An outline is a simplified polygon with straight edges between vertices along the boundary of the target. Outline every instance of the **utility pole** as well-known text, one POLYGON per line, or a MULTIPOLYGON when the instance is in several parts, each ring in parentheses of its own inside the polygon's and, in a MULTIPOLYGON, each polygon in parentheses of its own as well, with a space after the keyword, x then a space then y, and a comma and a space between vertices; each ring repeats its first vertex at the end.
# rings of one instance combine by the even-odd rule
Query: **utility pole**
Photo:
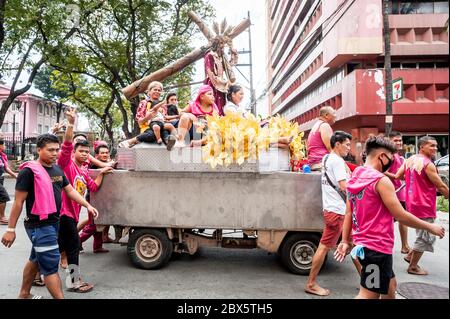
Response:
POLYGON ((390 31, 389 20, 389 16, 391 13, 391 0, 383 0, 383 32, 385 52, 385 71, 386 103, 386 108, 385 135, 387 136, 391 133, 393 124, 393 115, 392 111, 393 95, 392 79, 391 56, 390 31))
MULTIPOLYGON (((250 25, 248 30, 249 36, 249 49, 250 53, 249 53, 250 73, 250 81, 251 101, 251 113, 256 116, 256 103, 254 87, 253 78, 253 72, 252 53, 252 46, 251 29, 251 25, 250 25)), ((250 11, 248 11, 248 20, 251 21, 250 16, 250 11)))

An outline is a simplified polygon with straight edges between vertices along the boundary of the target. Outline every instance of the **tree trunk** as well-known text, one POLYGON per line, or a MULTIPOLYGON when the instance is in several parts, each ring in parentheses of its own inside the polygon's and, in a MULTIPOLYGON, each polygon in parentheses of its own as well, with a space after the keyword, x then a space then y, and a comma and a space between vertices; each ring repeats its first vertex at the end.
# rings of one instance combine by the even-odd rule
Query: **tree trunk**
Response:
POLYGON ((60 120, 63 107, 63 103, 59 102, 57 105, 56 115, 57 119, 56 118, 57 123, 60 123, 60 120))
POLYGON ((4 42, 5 35, 4 22, 4 14, 5 12, 6 0, 0 0, 0 50, 1 50, 3 42, 4 42))
POLYGON ((130 85, 121 90, 127 99, 131 99, 145 91, 150 83, 154 81, 162 81, 168 77, 179 72, 189 65, 194 63, 198 60, 201 59, 210 48, 209 46, 193 50, 191 53, 185 56, 166 67, 157 71, 130 85))

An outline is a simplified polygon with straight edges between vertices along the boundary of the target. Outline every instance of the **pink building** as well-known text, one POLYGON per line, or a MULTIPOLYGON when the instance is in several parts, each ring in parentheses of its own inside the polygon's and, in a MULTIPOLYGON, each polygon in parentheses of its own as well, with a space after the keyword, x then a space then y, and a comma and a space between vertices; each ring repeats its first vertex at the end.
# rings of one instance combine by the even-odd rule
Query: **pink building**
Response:
MULTIPOLYGON (((357 156, 357 149, 366 139, 369 134, 383 133, 386 118, 382 0, 357 0, 353 1, 339 0, 266 0, 268 16, 268 27, 269 43, 268 54, 270 93, 271 114, 279 113, 299 123, 302 130, 308 132, 317 119, 321 106, 329 105, 337 110, 338 120, 333 128, 347 131, 354 136, 353 154, 357 156)), ((392 129, 401 131, 405 136, 404 141, 410 153, 417 151, 417 138, 422 135, 433 135, 438 139, 440 155, 448 154, 449 112, 449 76, 448 59, 449 51, 448 34, 445 25, 449 17, 448 1, 412 1, 392 0, 392 13, 389 17, 390 26, 393 79, 402 78, 404 82, 404 98, 393 105, 394 120, 392 129)))
MULTIPOLYGON (((14 134, 16 139, 18 139, 23 136, 24 125, 25 127, 25 138, 32 138, 44 133, 47 133, 57 121, 57 103, 53 101, 47 100, 39 96, 30 93, 26 93, 16 98, 14 103, 10 107, 2 124, 1 129, 1 133, 8 138, 12 138, 14 134), (12 133, 15 128, 15 134, 12 133)), ((9 87, 0 84, 0 105, 4 105, 3 104, 9 94, 9 87)), ((64 117, 63 111, 61 114, 61 121, 64 117)))

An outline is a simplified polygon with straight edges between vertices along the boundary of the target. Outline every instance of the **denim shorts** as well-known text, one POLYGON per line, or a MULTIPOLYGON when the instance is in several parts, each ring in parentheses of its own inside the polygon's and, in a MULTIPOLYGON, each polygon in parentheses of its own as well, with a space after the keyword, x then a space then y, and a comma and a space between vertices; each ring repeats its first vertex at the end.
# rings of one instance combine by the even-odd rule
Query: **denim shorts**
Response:
POLYGON ((59 265, 60 257, 58 242, 58 224, 53 224, 35 228, 25 228, 32 245, 31 253, 29 259, 32 262, 38 264, 39 270, 42 275, 47 276, 57 273, 59 265))

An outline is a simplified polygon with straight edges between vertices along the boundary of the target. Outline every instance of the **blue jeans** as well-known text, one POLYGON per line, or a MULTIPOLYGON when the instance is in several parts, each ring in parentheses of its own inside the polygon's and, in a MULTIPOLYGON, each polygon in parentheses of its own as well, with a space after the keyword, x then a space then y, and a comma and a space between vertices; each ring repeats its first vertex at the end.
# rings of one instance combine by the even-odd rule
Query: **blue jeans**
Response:
POLYGON ((47 276, 57 273, 59 265, 60 257, 58 242, 58 224, 57 224, 34 228, 25 228, 32 245, 31 253, 29 259, 32 262, 38 264, 39 270, 42 275, 47 276))

